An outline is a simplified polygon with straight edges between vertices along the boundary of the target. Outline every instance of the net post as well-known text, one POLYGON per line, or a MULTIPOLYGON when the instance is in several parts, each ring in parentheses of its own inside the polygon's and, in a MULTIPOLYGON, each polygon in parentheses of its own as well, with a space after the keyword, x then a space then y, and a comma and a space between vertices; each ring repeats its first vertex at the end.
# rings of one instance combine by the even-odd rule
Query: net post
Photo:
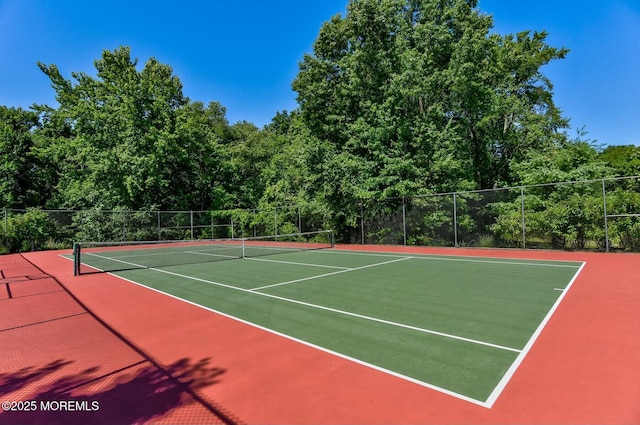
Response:
POLYGON ((242 257, 240 258, 246 258, 245 251, 245 243, 246 239, 244 238, 242 238, 241 241, 242 253, 242 257))
POLYGON ((81 249, 79 243, 74 242, 73 245, 73 254, 74 272, 74 276, 76 276, 80 275, 80 253, 81 249))

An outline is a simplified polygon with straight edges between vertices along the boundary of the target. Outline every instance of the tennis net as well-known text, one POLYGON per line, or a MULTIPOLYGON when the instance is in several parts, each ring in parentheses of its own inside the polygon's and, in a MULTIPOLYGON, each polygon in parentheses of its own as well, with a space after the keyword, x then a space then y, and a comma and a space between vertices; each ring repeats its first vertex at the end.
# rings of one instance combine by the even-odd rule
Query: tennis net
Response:
POLYGON ((291 234, 228 239, 166 241, 92 242, 79 242, 74 244, 74 275, 104 272, 112 272, 144 268, 157 268, 171 266, 194 264, 281 254, 290 252, 332 248, 334 244, 333 230, 320 231, 291 234))

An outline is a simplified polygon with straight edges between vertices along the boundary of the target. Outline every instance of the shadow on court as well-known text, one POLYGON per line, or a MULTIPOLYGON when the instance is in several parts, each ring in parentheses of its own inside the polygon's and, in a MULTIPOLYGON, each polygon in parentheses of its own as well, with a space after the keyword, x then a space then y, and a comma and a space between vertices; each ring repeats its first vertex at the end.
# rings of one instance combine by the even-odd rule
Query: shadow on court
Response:
MULTIPOLYGON (((0 424, 129 424, 138 423, 239 424, 239 420, 221 407, 199 395, 199 390, 219 384, 226 373, 225 369, 214 364, 210 358, 195 359, 184 357, 168 365, 159 364, 90 312, 52 277, 46 285, 24 287, 18 275, 8 283, 17 295, 0 299, 0 351, 2 359, 0 373, 0 424), (54 283, 58 286, 58 290, 51 292, 54 283), (62 303, 60 297, 66 298, 62 303)), ((27 273, 32 273, 29 262, 16 255, 0 257, 0 268, 8 275, 19 266, 27 273)))
POLYGON ((233 424, 237 422, 219 408, 205 403, 193 396, 193 392, 203 387, 217 384, 225 370, 210 365, 210 359, 203 359, 195 363, 185 358, 162 370, 146 360, 107 374, 101 374, 98 366, 83 370, 78 373, 73 372, 73 361, 57 360, 46 365, 28 367, 13 373, 0 373, 0 384, 2 401, 17 402, 7 411, 0 413, 0 423, 7 424, 121 424, 146 423, 157 421, 179 423, 233 424), (19 401, 12 393, 30 394, 19 401))

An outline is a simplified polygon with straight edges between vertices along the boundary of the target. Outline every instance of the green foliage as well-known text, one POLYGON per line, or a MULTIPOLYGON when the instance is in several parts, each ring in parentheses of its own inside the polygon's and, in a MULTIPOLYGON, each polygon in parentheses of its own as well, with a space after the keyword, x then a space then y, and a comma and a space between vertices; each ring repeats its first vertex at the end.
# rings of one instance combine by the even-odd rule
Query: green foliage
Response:
POLYGON ((610 239, 612 239, 614 243, 614 248, 618 247, 623 250, 627 251, 636 252, 640 251, 640 219, 637 217, 625 217, 621 218, 617 218, 609 222, 610 239))
POLYGON ((290 222, 286 222, 282 224, 281 224, 278 229, 278 234, 284 234, 282 235, 290 234, 294 234, 299 232, 298 227, 294 224, 290 222))
POLYGON ((640 175, 640 147, 638 146, 628 145, 630 146, 609 146, 599 155, 598 159, 606 163, 615 170, 615 173, 620 176, 635 176, 640 175))
POLYGON ((57 229, 55 224, 49 217, 47 213, 37 209, 31 209, 24 213, 9 215, 6 220, 6 229, 3 238, 2 245, 10 252, 20 252, 38 250, 46 248, 49 242, 56 239, 57 235, 57 229))
POLYGON ((72 73, 75 84, 61 76, 56 66, 39 64, 41 69, 51 80, 60 104, 58 109, 40 108, 45 120, 45 127, 40 135, 39 154, 51 158, 60 178, 56 183, 55 201, 60 207, 77 208, 107 208, 148 209, 154 205, 164 209, 204 209, 224 206, 225 188, 221 185, 229 175, 224 165, 227 161, 223 146, 228 136, 224 107, 212 101, 207 107, 198 102, 192 103, 182 95, 182 85, 169 66, 161 64, 152 57, 139 72, 136 60, 131 59, 129 49, 124 47, 113 51, 104 51, 101 59, 96 61, 97 79, 83 73, 72 73))
POLYGON ((451 197, 441 195, 436 196, 418 197, 409 200, 406 209, 406 215, 407 227, 411 230, 407 238, 407 244, 412 245, 453 246, 454 239, 453 228, 453 206, 451 197))
POLYGON ((90 210, 85 210, 74 216, 73 226, 77 229, 76 238, 81 241, 91 241, 100 242, 105 241, 126 240, 124 222, 121 212, 120 214, 95 208, 90 210))
MULTIPOLYGON (((520 182, 525 185, 530 185, 525 194, 525 219, 527 246, 542 245, 557 249, 569 248, 574 249, 585 249, 590 242, 596 248, 604 248, 603 202, 602 187, 599 182, 592 183, 553 185, 548 183, 601 179, 613 175, 612 169, 599 159, 598 151, 592 143, 579 139, 566 141, 542 151, 528 153, 527 160, 514 165, 514 170, 520 182)), ((510 245, 517 246, 522 244, 522 201, 519 197, 511 203, 500 203, 495 206, 498 217, 495 223, 491 226, 496 235, 510 245)))
POLYGON ((477 245, 479 247, 486 248, 490 248, 495 247, 495 243, 494 236, 491 234, 483 234, 478 238, 477 245))
POLYGON ((50 185, 47 183, 46 166, 35 154, 34 147, 34 132, 40 125, 38 114, 32 111, 26 111, 20 108, 10 108, 0 105, 0 205, 7 208, 24 208, 42 205, 46 200, 50 185))
POLYGON ((532 151, 528 153, 525 160, 513 165, 514 170, 519 182, 524 185, 534 185, 570 181, 590 180, 602 178, 613 177, 614 171, 604 162, 599 159, 597 150, 591 142, 576 138, 578 139, 565 141, 541 151, 532 151))
MULTIPOLYGON (((529 188, 525 191, 524 213, 526 245, 530 247, 537 246, 558 249, 567 249, 604 248, 603 196, 597 184, 572 184, 529 188)), ((508 246, 522 246, 522 200, 520 196, 511 203, 503 202, 494 205, 497 217, 495 223, 491 225, 492 232, 508 246)))
POLYGON ((417 189, 427 181, 431 184, 442 184, 440 175, 430 173, 443 158, 449 159, 447 179, 470 180, 483 188, 510 179, 509 162, 522 157, 526 151, 554 142, 557 129, 568 126, 552 103, 551 84, 540 72, 541 66, 566 55, 567 50, 551 48, 545 44, 546 33, 522 33, 506 36, 488 35, 492 25, 491 17, 477 13, 475 1, 460 0, 454 1, 361 0, 349 2, 346 17, 337 16, 323 26, 314 45, 314 54, 305 56, 293 86, 297 92, 303 118, 315 136, 331 142, 340 151, 345 151, 363 164, 356 169, 367 174, 359 181, 388 196, 417 189))
POLYGON ((576 194, 567 199, 548 204, 544 210, 534 212, 527 216, 528 229, 533 237, 537 236, 547 240, 551 240, 552 248, 558 249, 562 248, 583 249, 587 248, 587 241, 595 241, 598 248, 604 248, 604 235, 602 197, 588 196, 576 194))
POLYGON ((634 192, 620 187, 607 195, 607 204, 608 214, 615 215, 625 215, 627 216, 611 217, 608 220, 609 236, 610 241, 614 248, 618 248, 623 250, 637 252, 640 250, 640 217, 636 216, 640 213, 640 192, 637 192, 637 186, 634 192))
POLYGON ((438 191, 485 188, 517 181, 511 165, 523 161, 530 152, 553 146, 565 137, 558 131, 569 126, 553 103, 550 81, 541 73, 541 67, 554 60, 564 58, 568 51, 547 46, 545 32, 501 36, 490 33, 492 18, 478 12, 473 0, 419 0, 355 0, 348 3, 346 16, 337 15, 322 26, 312 53, 305 55, 293 85, 298 94, 301 116, 313 137, 323 144, 324 168, 314 167, 317 185, 311 189, 335 210, 347 208, 346 212, 337 214, 334 221, 343 234, 357 212, 352 206, 361 202, 438 191))
MULTIPOLYGON (((519 199, 511 203, 505 202, 495 203, 493 207, 496 214, 496 220, 490 227, 492 232, 502 243, 508 247, 522 247, 522 211, 520 207, 521 200, 519 199)), ((525 230, 530 231, 530 226, 525 230)))

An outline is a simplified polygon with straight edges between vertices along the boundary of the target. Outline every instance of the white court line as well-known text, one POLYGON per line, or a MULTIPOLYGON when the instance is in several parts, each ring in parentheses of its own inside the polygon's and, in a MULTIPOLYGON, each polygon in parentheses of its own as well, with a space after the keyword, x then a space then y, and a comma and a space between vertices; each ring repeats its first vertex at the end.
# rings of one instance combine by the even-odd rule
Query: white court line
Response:
POLYGON ((287 261, 267 259, 262 258, 244 257, 245 260, 257 261, 287 264, 294 265, 309 266, 314 267, 327 268, 347 270, 352 270, 348 267, 344 267, 316 264, 287 261))
POLYGON ((188 304, 244 324, 287 339, 318 350, 387 374, 439 392, 482 407, 487 407, 485 403, 481 401, 445 388, 437 386, 397 372, 376 365, 312 343, 272 329, 223 312, 194 302, 175 295, 112 273, 108 274, 123 280, 188 304))
POLYGON ((208 256, 218 257, 229 258, 238 259, 241 257, 237 256, 220 254, 215 254, 207 252, 201 251, 203 252, 195 251, 184 251, 181 253, 183 253, 208 256))
POLYGON ((263 286, 249 289, 251 291, 257 291, 278 286, 310 280, 324 277, 337 274, 369 268, 392 263, 407 260, 413 257, 402 257, 397 259, 379 263, 376 263, 364 266, 354 268, 350 268, 330 273, 304 278, 263 286))
POLYGON ((544 318, 527 343, 515 360, 494 389, 494 390, 485 402, 487 408, 491 408, 506 386, 522 362, 529 352, 535 342, 548 322, 553 315, 586 264, 587 263, 583 262, 573 277, 544 318))
POLYGON ((545 267, 575 268, 581 267, 577 264, 573 265, 569 264, 553 264, 529 262, 511 261, 489 260, 479 260, 467 258, 451 258, 429 257, 415 257, 413 258, 424 260, 432 260, 453 261, 464 262, 481 263, 490 264, 513 265, 545 267))
MULTIPOLYGON (((500 260, 487 257, 460 257, 432 254, 424 254, 414 253, 411 258, 422 260, 430 260, 435 261, 439 260, 446 261, 470 262, 494 264, 518 265, 548 267, 558 267, 579 268, 581 263, 577 261, 563 260, 541 260, 545 263, 536 262, 539 260, 518 261, 507 259, 500 260), (567 263, 576 263, 574 264, 565 264, 567 263)), ((373 253, 354 251, 336 249, 334 250, 322 250, 312 251, 324 254, 338 254, 362 256, 389 257, 398 257, 403 256, 403 253, 373 253)))

